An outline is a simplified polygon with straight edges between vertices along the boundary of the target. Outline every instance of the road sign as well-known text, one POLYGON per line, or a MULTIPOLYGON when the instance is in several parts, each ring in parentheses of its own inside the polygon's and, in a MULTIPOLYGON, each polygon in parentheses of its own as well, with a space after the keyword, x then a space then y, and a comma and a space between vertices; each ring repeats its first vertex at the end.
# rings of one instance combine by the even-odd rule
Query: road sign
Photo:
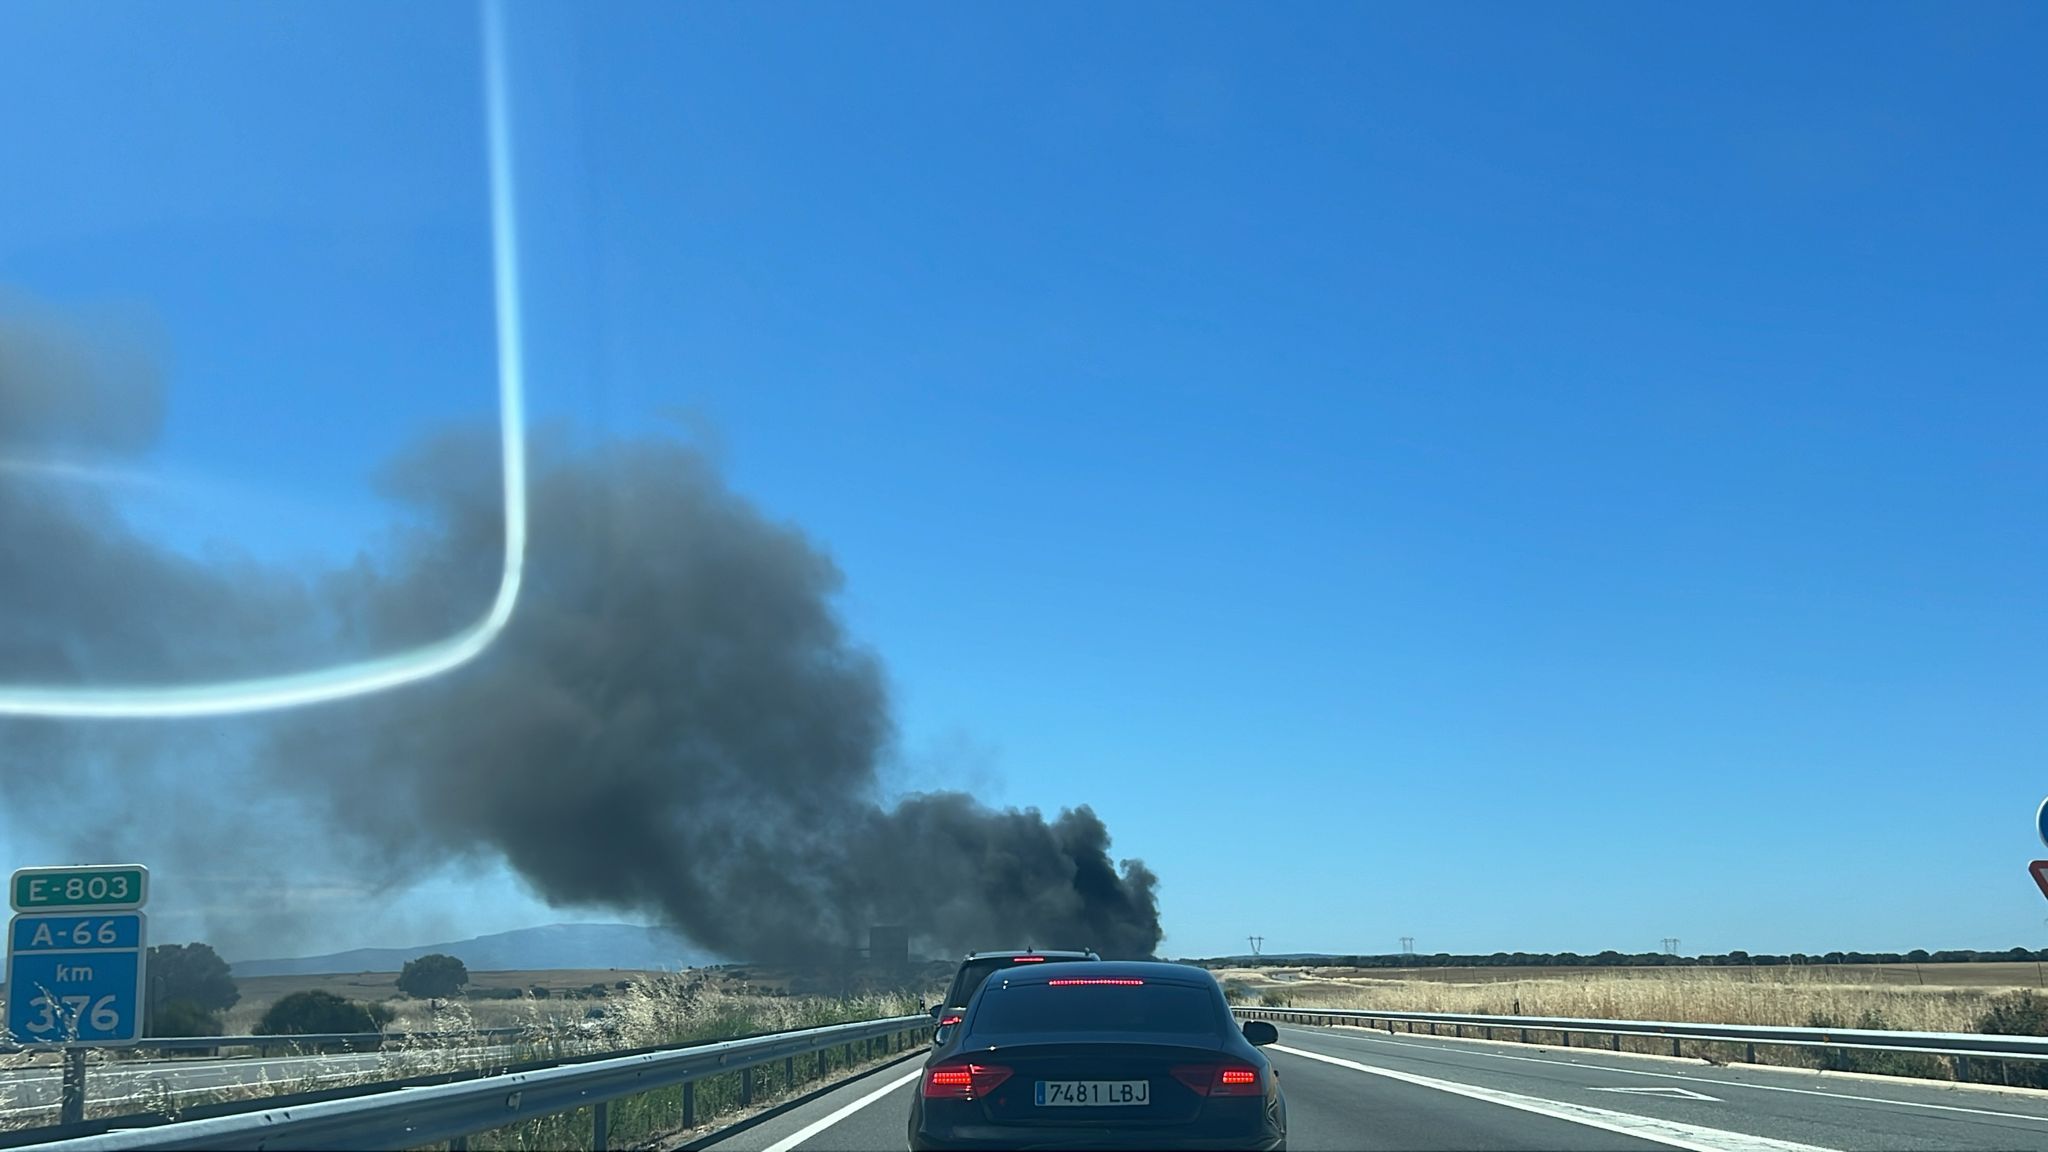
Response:
POLYGON ((110 912, 24 913, 11 918, 8 931, 6 1027, 16 1043, 31 1045, 93 1044, 98 1045, 130 1044, 141 1040, 143 1029, 146 917, 141 911, 126 910, 110 912))
POLYGON ((2036 821, 2037 831, 2044 844, 2048 844, 2048 799, 2044 799, 2037 811, 2036 821))
POLYGON ((9 887, 11 906, 17 912, 38 912, 68 909, 87 909, 105 911, 140 908, 146 903, 148 891, 148 870, 142 865, 96 865, 88 866, 24 868, 15 872, 9 887))
POLYGON ((2030 863, 2030 872, 2037 884, 2043 892, 2044 896, 2048 896, 2048 860, 2037 860, 2030 863))

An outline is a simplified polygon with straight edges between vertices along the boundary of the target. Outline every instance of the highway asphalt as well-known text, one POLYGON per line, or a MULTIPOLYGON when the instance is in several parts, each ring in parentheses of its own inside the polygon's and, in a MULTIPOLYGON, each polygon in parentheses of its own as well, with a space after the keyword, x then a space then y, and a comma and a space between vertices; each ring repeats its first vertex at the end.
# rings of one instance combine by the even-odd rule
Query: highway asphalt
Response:
MULTIPOLYGON (((1891 1079, 1749 1066, 1712 1066, 1699 1061, 1333 1028, 1281 1027, 1281 1043, 1269 1049, 1290 1108, 1289 1148, 1298 1150, 1463 1149, 1487 1151, 1570 1149, 1714 1152, 1797 1152, 1812 1148, 1857 1152, 2048 1149, 2048 1092, 1994 1090, 1891 1079)), ((689 1146, 728 1152, 858 1152, 906 1147, 908 1104, 922 1060, 921 1052, 735 1130, 689 1146)))

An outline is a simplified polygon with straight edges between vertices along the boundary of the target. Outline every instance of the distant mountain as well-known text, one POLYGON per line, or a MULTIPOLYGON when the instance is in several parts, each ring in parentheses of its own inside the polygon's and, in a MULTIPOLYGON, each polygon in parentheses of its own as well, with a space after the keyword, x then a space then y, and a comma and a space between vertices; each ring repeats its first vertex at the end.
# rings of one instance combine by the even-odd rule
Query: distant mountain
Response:
POLYGON ((476 937, 467 940, 397 948, 367 948, 311 957, 244 960, 230 965, 234 976, 297 975, 397 971, 409 960, 434 953, 453 955, 472 971, 607 969, 657 970, 700 966, 720 962, 666 930, 623 924, 581 923, 550 925, 476 937))

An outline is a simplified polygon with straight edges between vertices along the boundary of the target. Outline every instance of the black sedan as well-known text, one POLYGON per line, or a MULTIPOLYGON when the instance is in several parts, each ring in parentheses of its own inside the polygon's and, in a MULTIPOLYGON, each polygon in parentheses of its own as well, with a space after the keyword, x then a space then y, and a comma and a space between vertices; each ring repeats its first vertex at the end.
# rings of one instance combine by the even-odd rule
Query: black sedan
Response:
POLYGON ((971 1000, 961 1025, 929 1055, 908 1117, 911 1149, 1283 1149, 1286 1135, 1286 1109, 1275 1072, 1258 1046, 1278 1039, 1273 1025, 1253 1021, 1239 1028, 1211 974, 1187 965, 1145 962, 1076 962, 1015 967, 992 975, 971 1000))

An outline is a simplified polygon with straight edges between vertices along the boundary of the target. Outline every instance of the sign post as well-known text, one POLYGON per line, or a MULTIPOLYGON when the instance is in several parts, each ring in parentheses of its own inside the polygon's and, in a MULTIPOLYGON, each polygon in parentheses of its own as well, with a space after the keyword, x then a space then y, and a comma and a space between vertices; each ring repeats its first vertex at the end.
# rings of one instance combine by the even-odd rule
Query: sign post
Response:
POLYGON ((83 1120, 85 1048, 136 1044, 144 1037, 147 923, 141 908, 148 895, 148 869, 138 865, 25 868, 13 874, 8 888, 14 914, 7 927, 6 997, 6 1030, 16 1044, 65 1050, 62 1123, 83 1120))

